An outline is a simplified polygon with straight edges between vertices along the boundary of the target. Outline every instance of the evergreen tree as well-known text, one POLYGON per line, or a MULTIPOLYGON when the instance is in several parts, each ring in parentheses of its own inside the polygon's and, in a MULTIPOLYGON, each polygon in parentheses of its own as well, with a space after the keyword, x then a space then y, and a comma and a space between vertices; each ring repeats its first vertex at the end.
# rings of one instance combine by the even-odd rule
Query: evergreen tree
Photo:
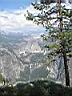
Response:
POLYGON ((70 86, 70 80, 68 66, 68 58, 72 57, 72 9, 67 9, 64 4, 64 7, 61 3, 65 1, 61 0, 57 0, 55 5, 53 7, 51 3, 53 3, 56 1, 54 0, 41 0, 41 2, 39 3, 35 3, 37 4, 32 3, 32 5, 33 5, 35 9, 39 10, 40 12, 39 14, 35 15, 27 11, 28 15, 26 18, 29 20, 33 20, 34 22, 38 24, 42 24, 46 29, 47 32, 48 30, 48 34, 43 34, 42 36, 44 41, 45 39, 46 43, 45 47, 46 48, 48 49, 48 55, 49 59, 52 59, 50 60, 55 61, 57 56, 60 57, 64 58, 63 59, 64 66, 65 72, 65 80, 66 86, 70 86), (46 42, 50 42, 48 41, 51 40, 51 42, 49 43, 46 42))

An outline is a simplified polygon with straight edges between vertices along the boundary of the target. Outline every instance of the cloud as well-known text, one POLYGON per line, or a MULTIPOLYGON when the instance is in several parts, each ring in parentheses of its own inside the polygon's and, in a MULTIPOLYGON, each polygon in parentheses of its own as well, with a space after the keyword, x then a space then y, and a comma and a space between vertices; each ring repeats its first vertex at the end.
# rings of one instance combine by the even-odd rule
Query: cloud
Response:
POLYGON ((11 10, 0 10, 0 30, 7 32, 24 32, 24 34, 33 33, 31 32, 35 33, 39 33, 38 32, 42 33, 46 31, 45 30, 42 26, 38 26, 31 21, 27 21, 25 17, 24 16, 24 15, 27 11, 28 9, 31 13, 36 14, 40 12, 36 10, 35 10, 32 5, 31 5, 26 8, 27 9, 22 8, 15 10, 9 11, 11 10))
POLYGON ((17 10, 14 10, 10 11, 4 10, 0 11, 0 30, 7 32, 22 32, 27 33, 31 31, 33 32, 34 30, 34 32, 39 31, 39 32, 43 30, 39 28, 41 27, 41 28, 43 27, 39 26, 38 26, 31 21, 26 20, 26 17, 25 19, 24 15, 28 9, 29 11, 30 9, 30 12, 34 13, 37 11, 35 10, 34 9, 31 5, 25 9, 21 8, 17 10))

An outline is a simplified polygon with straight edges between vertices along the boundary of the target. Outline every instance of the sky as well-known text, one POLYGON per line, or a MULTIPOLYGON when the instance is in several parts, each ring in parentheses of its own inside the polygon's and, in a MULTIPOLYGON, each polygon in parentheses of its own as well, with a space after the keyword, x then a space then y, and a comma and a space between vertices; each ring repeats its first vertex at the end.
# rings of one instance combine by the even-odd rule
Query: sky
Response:
POLYGON ((21 7, 25 7, 30 5, 32 1, 33 2, 35 0, 0 0, 0 9, 17 9, 21 7))
MULTIPOLYGON (((35 12, 35 14, 39 12, 38 11, 34 9, 32 5, 31 6, 31 2, 33 2, 36 0, 0 0, 0 31, 9 32, 23 32, 25 34, 36 34, 40 33, 40 34, 45 32, 45 27, 44 29, 41 25, 39 26, 38 26, 31 21, 27 21, 26 18, 25 16, 24 18, 24 14, 28 13, 27 12, 28 9, 29 11, 30 12, 34 14, 35 12)), ((68 4, 67 6, 69 6, 68 4)))
POLYGON ((7 33, 10 32, 23 32, 25 34, 31 34, 42 33, 43 29, 45 32, 45 29, 41 27, 43 26, 38 26, 31 21, 27 21, 26 18, 27 17, 23 17, 25 16, 23 15, 27 13, 27 9, 28 10, 33 13, 36 12, 31 4, 31 2, 34 2, 34 0, 0 0, 0 31, 3 31, 7 33))

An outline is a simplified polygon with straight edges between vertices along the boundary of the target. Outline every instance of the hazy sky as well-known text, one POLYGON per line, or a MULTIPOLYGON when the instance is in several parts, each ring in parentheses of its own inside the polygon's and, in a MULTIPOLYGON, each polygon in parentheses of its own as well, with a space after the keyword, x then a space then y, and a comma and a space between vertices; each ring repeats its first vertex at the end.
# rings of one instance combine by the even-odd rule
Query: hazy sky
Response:
POLYGON ((26 18, 25 16, 24 18, 24 14, 26 14, 27 10, 31 11, 32 13, 37 12, 33 10, 35 9, 31 6, 31 2, 36 1, 34 0, 0 0, 0 30, 6 32, 23 32, 25 34, 30 34, 35 33, 33 34, 42 33, 44 31, 45 31, 45 29, 43 30, 42 26, 40 29, 40 26, 38 26, 31 21, 27 21, 26 18))
POLYGON ((31 2, 35 1, 33 0, 0 0, 0 9, 17 9, 21 7, 25 7, 31 4, 31 2))
MULTIPOLYGON (((22 32, 26 34, 29 33, 27 34, 31 33, 29 34, 34 33, 41 33, 45 32, 45 30, 42 26, 38 26, 31 21, 28 21, 27 22, 26 17, 24 17, 24 13, 25 15, 28 9, 31 13, 35 14, 34 13, 36 14, 37 13, 39 12, 35 10, 31 4, 31 2, 36 1, 34 0, 0 0, 0 29, 1 31, 10 32, 22 32)), ((68 3, 67 8, 71 6, 69 5, 68 3)))

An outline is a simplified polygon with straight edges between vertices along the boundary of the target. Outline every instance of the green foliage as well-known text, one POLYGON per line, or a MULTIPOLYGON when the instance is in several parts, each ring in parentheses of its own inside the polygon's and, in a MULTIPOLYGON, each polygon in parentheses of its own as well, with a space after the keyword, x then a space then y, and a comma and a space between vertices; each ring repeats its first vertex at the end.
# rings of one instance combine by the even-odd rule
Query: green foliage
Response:
MULTIPOLYGON (((34 14, 32 14, 27 11, 28 12, 27 16, 28 14, 27 19, 28 17, 30 21, 31 20, 38 24, 42 24, 46 29, 47 31, 48 29, 48 34, 45 34, 41 36, 46 43, 45 48, 49 48, 47 49, 52 50, 54 51, 52 55, 55 53, 60 54, 58 53, 62 53, 63 48, 63 44, 65 46, 65 50, 67 53, 71 51, 72 51, 72 31, 71 26, 70 26, 72 22, 71 21, 72 14, 72 10, 66 9, 65 6, 60 6, 60 8, 61 16, 57 15, 59 16, 50 16, 53 14, 58 14, 58 10, 59 12, 58 8, 59 8, 57 5, 52 7, 52 6, 44 4, 36 4, 32 3, 32 4, 36 10, 40 10, 40 13, 34 16, 34 14), (55 24, 61 20, 62 19, 63 21, 63 26, 62 31, 64 32, 60 32, 60 28, 57 27, 59 26, 55 27, 54 28, 54 24, 55 24), (49 39, 53 40, 51 42, 51 44, 47 44, 48 41, 49 43, 49 39), (54 22, 51 21, 54 20, 54 22)), ((59 25, 60 27, 60 24, 59 25)), ((52 51, 51 52, 52 54, 52 51)))
POLYGON ((16 93, 17 95, 16 91, 16 88, 7 86, 3 86, 1 87, 0 88, 0 96, 17 96, 16 93))
MULTIPOLYGON (((27 17, 30 18, 28 19, 33 21, 38 25, 40 24, 47 29, 45 30, 48 31, 48 34, 45 34, 41 36, 45 42, 46 44, 45 43, 45 48, 49 50, 47 50, 48 52, 48 53, 49 60, 51 56, 51 59, 57 57, 55 56, 63 57, 65 70, 66 85, 68 86, 70 85, 69 82, 70 84, 69 75, 68 67, 67 62, 68 64, 67 59, 68 55, 70 57, 72 57, 72 53, 71 55, 72 51, 72 9, 66 9, 66 7, 62 5, 58 2, 57 3, 55 6, 51 6, 49 2, 49 4, 47 3, 48 1, 46 3, 42 1, 40 5, 40 3, 32 4, 36 10, 40 10, 38 11, 41 12, 36 15, 32 14, 28 12, 27 17), (49 41, 50 40, 52 41, 49 41)), ((52 63, 52 60, 51 61, 52 63)))
POLYGON ((4 86, 0 87, 0 96, 72 96, 72 88, 70 87, 65 87, 59 84, 55 83, 51 81, 49 81, 43 80, 45 81, 41 80, 37 80, 39 81, 34 81, 29 83, 23 84, 25 83, 19 83, 14 87, 4 86))

